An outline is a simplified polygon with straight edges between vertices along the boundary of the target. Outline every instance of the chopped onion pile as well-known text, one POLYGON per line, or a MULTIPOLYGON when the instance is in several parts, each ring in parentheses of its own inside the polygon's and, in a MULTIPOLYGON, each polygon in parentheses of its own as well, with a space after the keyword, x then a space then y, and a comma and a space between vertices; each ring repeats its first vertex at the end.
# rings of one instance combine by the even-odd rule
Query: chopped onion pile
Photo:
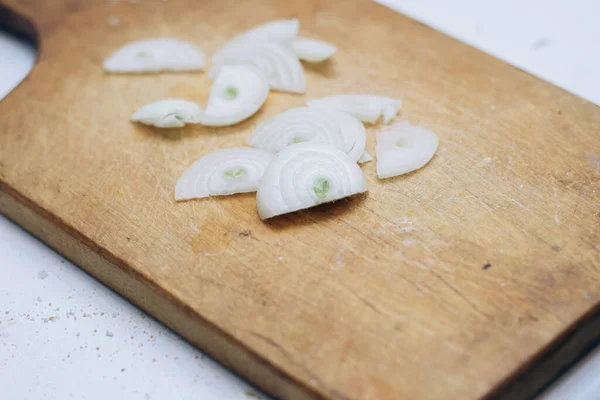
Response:
POLYGON ((387 178, 407 173, 418 169, 424 166, 431 160, 435 153, 439 144, 438 137, 431 131, 419 126, 414 126, 404 120, 391 126, 386 130, 377 133, 377 143, 376 147, 377 165, 377 174, 380 179, 387 178))
POLYGON ((329 43, 317 40, 307 39, 298 39, 299 22, 295 19, 289 20, 277 20, 257 26, 237 36, 212 56, 213 66, 210 75, 215 76, 217 72, 224 64, 245 62, 251 63, 262 70, 266 75, 271 88, 275 90, 297 93, 303 93, 307 90, 303 67, 298 60, 300 59, 310 62, 320 62, 332 56, 337 50, 335 46, 329 43))
POLYGON ((201 107, 197 103, 182 99, 171 98, 161 100, 147 105, 139 109, 129 117, 133 121, 148 125, 152 125, 161 128, 171 128, 182 127, 187 123, 198 123, 201 117, 202 111, 201 107))
POLYGON ((337 50, 336 46, 330 43, 318 40, 299 38, 291 41, 289 45, 292 50, 301 60, 315 63, 324 61, 332 56, 337 50))
POLYGON ((280 114, 258 126, 247 140, 249 145, 276 153, 293 144, 303 142, 311 142, 331 144, 346 153, 354 162, 358 161, 365 150, 366 138, 366 130, 360 121, 348 114, 332 110, 313 109, 306 107, 292 109, 280 114))
POLYGON ((219 58, 213 60, 213 67, 210 73, 214 77, 223 65, 230 64, 248 63, 252 64, 264 72, 271 88, 275 90, 297 93, 304 93, 306 89, 306 82, 303 68, 296 55, 287 47, 284 44, 276 42, 251 42, 247 43, 243 42, 229 45, 219 53, 219 58))
POLYGON ((195 198, 201 198, 218 195, 227 195, 239 193, 253 192, 257 190, 258 184, 265 170, 273 158, 272 153, 259 149, 239 147, 218 150, 204 156, 193 164, 182 176, 177 182, 175 190, 175 200, 183 200, 195 198))
POLYGON ((257 206, 260 218, 265 219, 322 204, 367 191, 366 181, 360 167, 342 151, 330 145, 315 143, 300 143, 286 148, 279 153, 267 168, 260 182, 257 193, 257 206))
POLYGON ((201 124, 209 126, 225 126, 235 124, 248 118, 257 112, 265 102, 269 93, 269 84, 264 74, 257 68, 248 64, 224 65, 219 71, 210 92, 207 105, 200 119, 201 124))
POLYGON ((364 122, 375 123, 383 115, 383 123, 389 123, 398 112, 402 104, 402 100, 379 96, 353 94, 355 95, 339 95, 329 96, 318 99, 314 99, 307 101, 307 105, 312 108, 323 108, 339 110, 349 113, 364 122))
MULTIPOLYGON (((256 201, 260 218, 265 219, 322 204, 367 191, 366 181, 359 164, 373 160, 366 148, 367 133, 362 122, 375 123, 381 118, 386 125, 397 115, 402 104, 400 99, 362 94, 329 96, 307 101, 307 106, 290 109, 260 124, 247 139, 248 147, 227 148, 208 153, 187 169, 177 182, 175 189, 175 201, 257 191, 256 201)), ((175 128, 190 124, 200 124, 208 126, 229 126, 250 118, 263 106, 271 89, 302 94, 306 91, 306 78, 300 60, 316 63, 329 59, 338 49, 332 44, 318 40, 298 38, 299 24, 297 19, 281 19, 262 24, 238 35, 213 55, 210 76, 214 79, 205 109, 195 102, 183 99, 169 98, 146 105, 131 115, 131 120, 161 128, 175 128)), ((120 48, 103 63, 107 72, 128 73, 201 70, 204 66, 204 53, 191 43, 177 39, 160 38, 132 42, 120 48)), ((401 121, 376 134, 377 176, 382 179, 410 172, 422 167, 432 159, 438 147, 438 137, 430 130, 401 121)))
POLYGON ((148 73, 166 71, 194 71, 203 69, 205 62, 205 57, 203 52, 191 43, 186 41, 168 38, 158 38, 154 39, 135 41, 127 44, 120 48, 104 61, 104 67, 105 71, 115 73, 148 73))

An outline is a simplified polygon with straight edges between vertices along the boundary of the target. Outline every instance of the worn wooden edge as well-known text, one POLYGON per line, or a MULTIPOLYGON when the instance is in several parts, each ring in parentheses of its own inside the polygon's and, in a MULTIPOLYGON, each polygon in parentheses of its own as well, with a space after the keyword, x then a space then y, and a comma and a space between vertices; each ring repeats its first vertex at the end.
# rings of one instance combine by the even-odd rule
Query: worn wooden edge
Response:
MULTIPOLYGON (((71 261, 179 334, 194 345, 205 351, 221 363, 244 376, 266 392, 283 399, 304 400, 322 400, 329 398, 283 371, 226 332, 203 317, 190 307, 139 272, 107 249, 100 246, 48 210, 34 203, 6 183, 0 180, 0 212, 71 261)), ((340 393, 333 393, 332 398, 345 399, 340 393)))
POLYGON ((590 311, 569 327, 528 363, 524 365, 511 376, 497 386, 485 399, 490 400, 524 400, 531 399, 549 387, 552 383, 586 355, 595 347, 600 344, 600 305, 596 304, 590 311))
MULTIPOLYGON (((6 183, 0 180, 0 212, 74 263, 139 307, 153 316, 197 347, 202 349, 224 365, 246 377, 263 390, 279 398, 295 400, 322 400, 330 398, 346 399, 341 393, 335 392, 326 397, 280 369, 240 342, 227 332, 218 327, 105 248, 101 247, 49 211, 29 200, 6 183)), ((593 348, 600 339, 600 306, 597 305, 541 351, 524 366, 509 376, 484 397, 488 400, 527 400, 539 393, 593 348)))

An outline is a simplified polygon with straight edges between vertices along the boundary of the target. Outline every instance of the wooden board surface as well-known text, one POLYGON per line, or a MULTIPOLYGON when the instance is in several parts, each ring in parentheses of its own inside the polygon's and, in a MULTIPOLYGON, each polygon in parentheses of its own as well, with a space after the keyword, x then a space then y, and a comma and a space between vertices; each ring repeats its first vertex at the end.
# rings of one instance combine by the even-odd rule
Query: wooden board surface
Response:
MULTIPOLYGON (((286 399, 473 399, 487 396, 526 397, 598 335, 596 313, 600 298, 600 109, 591 104, 381 6, 364 1, 203 1, 127 2, 85 1, 44 2, 9 0, 8 6, 37 25, 42 53, 31 75, 0 104, 0 210, 182 335, 269 392, 286 399), (370 190, 369 194, 261 223, 251 194, 175 204, 173 197, 174 182, 190 163, 211 150, 241 143, 260 121, 314 97, 345 92, 365 92, 405 98, 401 117, 434 130, 441 139, 438 153, 426 169, 387 181, 376 180, 374 161, 363 166, 370 190), (169 35, 195 42, 209 55, 236 33, 271 18, 299 17, 302 35, 329 40, 340 47, 333 61, 317 67, 307 66, 308 96, 273 93, 257 116, 234 127, 216 129, 196 126, 164 131, 129 123, 128 114, 146 103, 166 97, 185 97, 204 103, 211 85, 205 73, 141 76, 108 76, 101 70, 102 59, 127 41, 169 35)), ((368 149, 373 153, 375 127, 369 127, 368 149)))

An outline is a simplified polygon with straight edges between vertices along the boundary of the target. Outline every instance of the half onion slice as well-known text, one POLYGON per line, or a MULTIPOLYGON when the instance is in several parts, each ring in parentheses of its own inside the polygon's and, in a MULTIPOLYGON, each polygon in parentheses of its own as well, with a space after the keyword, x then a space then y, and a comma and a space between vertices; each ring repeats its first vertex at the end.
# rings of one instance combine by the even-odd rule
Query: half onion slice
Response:
POLYGON ((209 153, 198 160, 188 169, 184 173, 178 181, 175 188, 175 200, 182 200, 222 195, 229 195, 237 193, 253 192, 257 190, 258 184, 263 175, 265 170, 273 158, 272 153, 259 149, 240 147, 233 147, 219 150, 209 153))
POLYGON ((265 219, 322 204, 367 191, 367 187, 364 175, 357 163, 340 150, 330 145, 315 143, 300 143, 285 148, 279 153, 267 168, 259 185, 257 193, 257 206, 260 218, 265 219))
POLYGON ((419 169, 428 163, 434 155, 438 147, 439 141, 437 136, 431 131, 422 127, 412 125, 406 121, 402 121, 391 126, 383 131, 377 133, 376 158, 377 156, 377 174, 379 178, 387 178, 407 173, 419 169))

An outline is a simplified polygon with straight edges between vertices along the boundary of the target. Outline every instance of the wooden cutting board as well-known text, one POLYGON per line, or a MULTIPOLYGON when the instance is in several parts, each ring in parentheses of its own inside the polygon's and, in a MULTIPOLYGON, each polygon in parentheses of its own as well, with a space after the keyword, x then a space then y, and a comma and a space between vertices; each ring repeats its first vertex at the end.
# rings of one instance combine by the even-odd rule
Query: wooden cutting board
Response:
MULTIPOLYGON (((269 392, 284 399, 474 399, 484 397, 528 398, 599 338, 600 263, 600 110, 595 106, 388 9, 366 1, 129 1, 9 1, 6 5, 26 19, 19 19, 3 9, 3 21, 33 37, 36 25, 42 53, 32 74, 0 104, 0 211, 201 348, 269 392), (370 188, 368 194, 264 222, 258 219, 253 194, 175 203, 172 192, 177 178, 192 162, 211 150, 240 144, 259 122, 287 109, 304 104, 306 98, 347 92, 364 92, 405 98, 401 118, 424 125, 439 134, 440 149, 430 164, 418 172, 380 182, 375 176, 375 161, 362 166, 370 188), (211 84, 205 73, 120 76, 103 74, 102 59, 127 41, 167 35, 196 42, 209 56, 236 33, 269 19, 299 17, 302 35, 331 41, 340 47, 332 62, 307 67, 308 96, 273 93, 257 116, 236 126, 218 129, 195 126, 163 131, 130 123, 128 117, 135 108, 165 97, 184 97, 204 103, 211 84)), ((374 154, 374 133, 379 127, 370 125, 368 148, 374 154)))

